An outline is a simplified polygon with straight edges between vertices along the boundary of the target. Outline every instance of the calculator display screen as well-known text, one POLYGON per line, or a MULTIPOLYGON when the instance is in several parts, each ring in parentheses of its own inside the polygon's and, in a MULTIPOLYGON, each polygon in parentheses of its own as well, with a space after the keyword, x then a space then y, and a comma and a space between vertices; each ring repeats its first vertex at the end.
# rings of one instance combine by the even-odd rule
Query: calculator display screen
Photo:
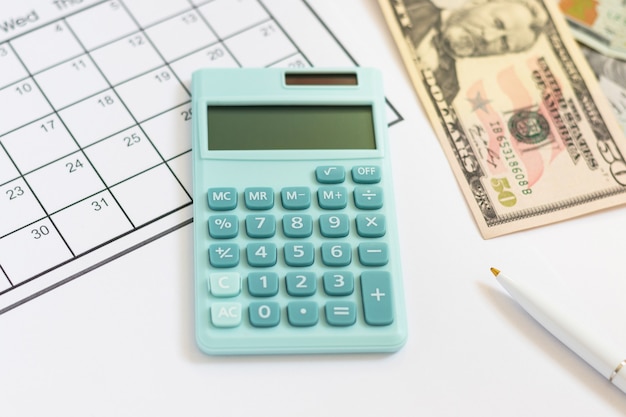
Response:
POLYGON ((336 149, 376 149, 376 144, 374 130, 372 108, 370 105, 350 105, 342 106, 302 105, 286 106, 280 105, 258 106, 208 106, 208 150, 313 150, 336 149))

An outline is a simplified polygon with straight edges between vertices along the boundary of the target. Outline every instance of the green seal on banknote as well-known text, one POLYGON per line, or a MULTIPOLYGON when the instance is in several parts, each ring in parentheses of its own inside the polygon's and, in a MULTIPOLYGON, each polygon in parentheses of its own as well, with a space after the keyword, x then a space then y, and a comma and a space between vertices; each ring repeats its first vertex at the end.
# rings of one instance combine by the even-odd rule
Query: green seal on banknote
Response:
POLYGON ((550 127, 548 121, 539 112, 535 111, 522 110, 515 113, 508 121, 509 132, 520 142, 528 144, 536 144, 541 142, 547 138, 550 131, 550 127))

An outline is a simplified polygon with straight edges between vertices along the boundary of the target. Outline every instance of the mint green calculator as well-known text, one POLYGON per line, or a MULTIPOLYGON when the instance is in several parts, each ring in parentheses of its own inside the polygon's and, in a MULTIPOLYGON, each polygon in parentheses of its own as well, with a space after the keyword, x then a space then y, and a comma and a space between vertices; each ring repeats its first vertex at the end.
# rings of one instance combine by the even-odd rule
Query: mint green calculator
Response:
POLYGON ((209 354, 264 354, 389 352, 398 350, 406 340, 406 321, 400 257, 387 136, 386 110, 380 73, 372 69, 264 69, 205 69, 194 72, 192 80, 195 301, 195 332, 200 349, 209 354))

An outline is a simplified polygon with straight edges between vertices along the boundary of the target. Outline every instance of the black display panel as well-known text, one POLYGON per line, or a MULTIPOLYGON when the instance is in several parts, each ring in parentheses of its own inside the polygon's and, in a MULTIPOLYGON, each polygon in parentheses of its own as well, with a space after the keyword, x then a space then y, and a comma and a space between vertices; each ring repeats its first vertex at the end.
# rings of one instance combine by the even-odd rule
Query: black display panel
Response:
POLYGON ((315 150, 338 149, 375 149, 376 145, 373 121, 372 107, 368 105, 348 106, 297 105, 291 106, 258 106, 208 106, 208 147, 210 151, 221 150, 315 150))

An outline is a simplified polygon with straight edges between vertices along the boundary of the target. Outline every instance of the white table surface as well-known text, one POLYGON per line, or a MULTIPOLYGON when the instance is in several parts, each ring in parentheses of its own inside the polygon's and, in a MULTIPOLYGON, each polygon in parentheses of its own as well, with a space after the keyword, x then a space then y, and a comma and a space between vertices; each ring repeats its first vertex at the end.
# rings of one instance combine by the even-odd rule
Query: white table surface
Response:
POLYGON ((388 95, 405 120, 390 129, 410 337, 405 347, 396 354, 253 357, 211 357, 201 354, 194 344, 192 316, 192 227, 185 227, 0 316, 0 416, 62 415, 67 416, 321 416, 592 416, 626 416, 626 397, 531 319, 499 287, 488 270, 492 265, 543 290, 547 295, 568 304, 611 342, 623 347, 626 359, 626 278, 623 265, 625 242, 620 238, 626 229, 626 209, 621 207, 550 226, 489 240, 482 240, 440 146, 420 106, 374 0, 318 1, 320 5, 336 8, 355 25, 344 36, 354 36, 365 50, 354 51, 361 65, 383 67, 388 95))

